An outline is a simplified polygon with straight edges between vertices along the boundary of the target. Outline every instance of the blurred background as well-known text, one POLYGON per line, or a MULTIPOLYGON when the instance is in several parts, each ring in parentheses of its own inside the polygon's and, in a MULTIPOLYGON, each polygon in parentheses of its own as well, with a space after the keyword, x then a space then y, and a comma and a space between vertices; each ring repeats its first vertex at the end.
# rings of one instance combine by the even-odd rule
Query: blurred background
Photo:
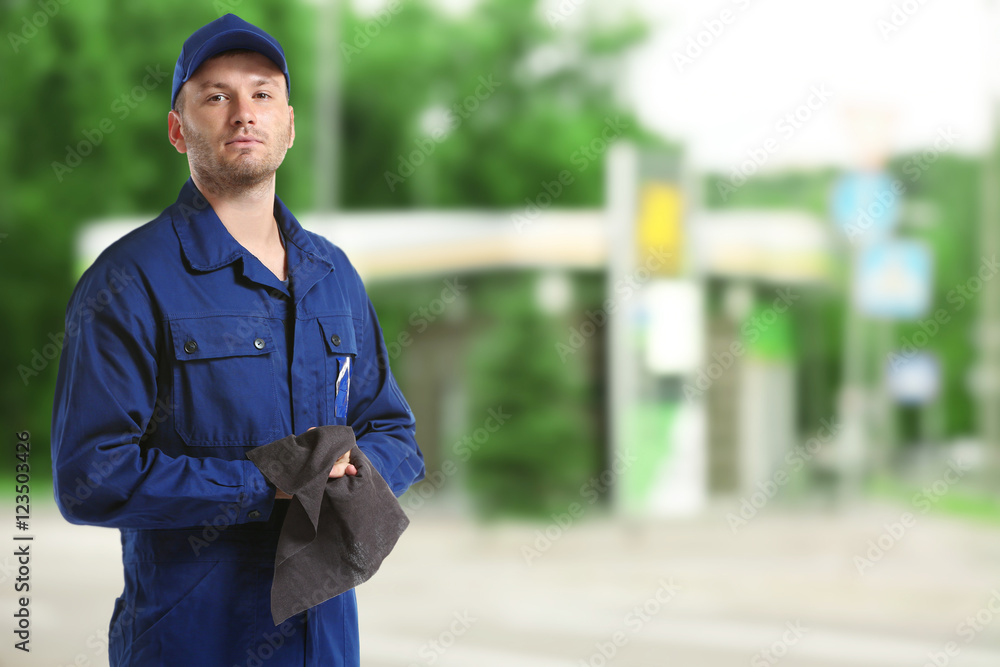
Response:
MULTIPOLYGON (((805 667, 1000 664, 1000 320, 1000 148, 996 131, 1000 106, 1000 5, 989 1, 597 0, 443 0, 135 3, 103 0, 9 0, 2 3, 0 131, 1 419, 9 448, 0 471, 5 506, 14 514, 14 433, 30 431, 34 533, 32 653, 15 652, 8 633, 0 663, 14 665, 107 665, 107 623, 123 582, 117 530, 68 525, 52 504, 49 427, 66 302, 78 276, 106 245, 173 203, 189 169, 165 138, 170 79, 181 43, 194 29, 230 11, 262 27, 284 44, 292 77, 297 139, 278 174, 277 192, 304 225, 343 247, 361 273, 379 315, 394 372, 416 415, 428 476, 399 500, 413 523, 377 576, 358 589, 365 666, 800 665, 805 667)), ((13 614, 15 563, 0 555, 2 616, 13 614)))

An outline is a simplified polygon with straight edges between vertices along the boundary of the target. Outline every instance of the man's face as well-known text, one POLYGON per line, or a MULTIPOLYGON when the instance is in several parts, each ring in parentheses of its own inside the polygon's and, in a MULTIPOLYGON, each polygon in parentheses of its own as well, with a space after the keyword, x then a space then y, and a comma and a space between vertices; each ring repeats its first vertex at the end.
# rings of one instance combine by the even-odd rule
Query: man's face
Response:
POLYGON ((188 154, 191 171, 198 181, 221 194, 239 192, 269 182, 294 140, 294 115, 287 99, 285 78, 279 68, 263 54, 251 52, 215 57, 203 63, 182 88, 183 104, 179 111, 171 111, 168 120, 168 131, 171 142, 179 152, 188 154))

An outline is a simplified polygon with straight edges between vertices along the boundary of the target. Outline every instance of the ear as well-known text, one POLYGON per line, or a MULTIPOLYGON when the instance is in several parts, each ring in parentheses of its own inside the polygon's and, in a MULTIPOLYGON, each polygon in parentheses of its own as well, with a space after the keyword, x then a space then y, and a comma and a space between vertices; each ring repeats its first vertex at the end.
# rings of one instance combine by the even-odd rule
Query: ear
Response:
POLYGON ((288 148, 291 148, 294 143, 295 134, 294 117, 294 109, 289 105, 290 127, 290 134, 288 148))
POLYGON ((168 112, 168 138, 170 142, 180 154, 186 153, 186 143, 183 135, 180 116, 174 109, 168 112))

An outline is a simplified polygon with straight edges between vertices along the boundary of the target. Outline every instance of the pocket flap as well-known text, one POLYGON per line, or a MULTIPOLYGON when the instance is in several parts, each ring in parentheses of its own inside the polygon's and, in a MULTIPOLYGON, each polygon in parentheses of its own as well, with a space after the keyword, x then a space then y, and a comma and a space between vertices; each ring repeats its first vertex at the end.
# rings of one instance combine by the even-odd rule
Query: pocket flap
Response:
POLYGON ((225 357, 269 354, 275 348, 266 318, 239 316, 212 316, 206 317, 170 320, 170 325, 176 359, 180 361, 225 357))
POLYGON ((357 351, 355 336, 354 319, 349 315, 341 316, 326 316, 317 318, 320 324, 326 344, 329 353, 341 355, 345 354, 356 355, 357 351))

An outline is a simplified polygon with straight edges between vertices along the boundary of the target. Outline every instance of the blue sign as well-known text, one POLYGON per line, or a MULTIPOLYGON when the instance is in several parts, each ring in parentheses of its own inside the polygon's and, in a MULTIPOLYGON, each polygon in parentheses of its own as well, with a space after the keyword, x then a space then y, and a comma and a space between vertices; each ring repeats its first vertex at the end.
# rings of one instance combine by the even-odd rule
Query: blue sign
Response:
POLYGON ((899 403, 917 405, 930 403, 936 399, 940 392, 941 370, 938 358, 933 354, 922 352, 913 352, 905 349, 892 355, 886 365, 887 383, 890 393, 899 403))
POLYGON ((928 311, 931 301, 932 257, 929 248, 921 242, 912 240, 900 240, 873 244, 861 249, 858 254, 854 286, 854 304, 858 311, 874 317, 902 319, 917 318, 928 311))
POLYGON ((832 201, 832 217, 845 234, 850 242, 865 244, 885 239, 894 228, 898 220, 901 200, 905 187, 900 181, 881 171, 861 171, 846 174, 840 178, 834 187, 832 201))

